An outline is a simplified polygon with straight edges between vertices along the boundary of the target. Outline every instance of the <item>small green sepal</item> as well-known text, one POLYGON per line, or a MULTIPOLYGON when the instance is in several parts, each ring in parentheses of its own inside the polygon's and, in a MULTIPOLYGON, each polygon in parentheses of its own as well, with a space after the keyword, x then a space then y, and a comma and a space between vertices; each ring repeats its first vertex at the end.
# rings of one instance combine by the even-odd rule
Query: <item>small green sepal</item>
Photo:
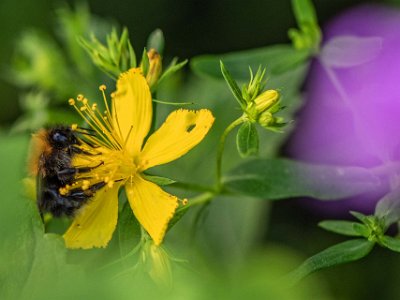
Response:
POLYGON ((157 176, 152 175, 142 174, 142 177, 147 180, 161 186, 171 185, 170 184, 176 183, 176 181, 165 177, 157 176))
POLYGON ((150 64, 148 54, 146 48, 144 48, 142 55, 140 66, 142 70, 144 76, 146 77, 147 73, 148 73, 150 64))

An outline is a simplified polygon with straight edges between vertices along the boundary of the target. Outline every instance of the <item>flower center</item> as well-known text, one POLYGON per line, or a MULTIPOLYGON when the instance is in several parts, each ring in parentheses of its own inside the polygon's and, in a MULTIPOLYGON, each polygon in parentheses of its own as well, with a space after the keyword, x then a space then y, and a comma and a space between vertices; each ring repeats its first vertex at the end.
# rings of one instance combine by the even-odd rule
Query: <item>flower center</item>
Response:
POLYGON ((90 192, 93 190, 106 185, 110 188, 117 182, 132 180, 138 170, 133 157, 129 153, 125 148, 125 142, 121 137, 121 131, 117 122, 113 122, 113 116, 109 108, 105 94, 106 87, 103 85, 99 87, 103 95, 104 105, 106 109, 103 114, 99 111, 96 103, 92 104, 82 95, 78 95, 76 101, 70 98, 69 102, 86 122, 90 129, 84 129, 80 128, 76 125, 72 125, 71 128, 81 134, 80 143, 79 147, 81 152, 74 155, 72 163, 72 167, 76 170, 73 183, 60 189, 60 193, 66 195, 71 191, 77 189, 90 192))

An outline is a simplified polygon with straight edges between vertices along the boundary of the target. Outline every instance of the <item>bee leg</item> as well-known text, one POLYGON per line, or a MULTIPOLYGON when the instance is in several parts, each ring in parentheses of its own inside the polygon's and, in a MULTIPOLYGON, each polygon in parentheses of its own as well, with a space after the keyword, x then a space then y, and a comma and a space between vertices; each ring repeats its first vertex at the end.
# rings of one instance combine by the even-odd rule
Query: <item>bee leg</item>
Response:
POLYGON ((90 191, 95 192, 105 186, 107 184, 104 182, 99 182, 95 184, 94 184, 89 187, 90 191))
POLYGON ((94 195, 95 192, 105 186, 107 184, 104 182, 100 182, 90 186, 87 190, 84 190, 80 188, 74 189, 69 192, 68 197, 70 199, 72 199, 80 201, 86 200, 94 195))
POLYGON ((104 164, 103 160, 102 162, 101 162, 97 165, 93 167, 83 167, 69 168, 65 168, 60 171, 56 172, 58 177, 75 175, 78 174, 90 172, 92 170, 104 164))

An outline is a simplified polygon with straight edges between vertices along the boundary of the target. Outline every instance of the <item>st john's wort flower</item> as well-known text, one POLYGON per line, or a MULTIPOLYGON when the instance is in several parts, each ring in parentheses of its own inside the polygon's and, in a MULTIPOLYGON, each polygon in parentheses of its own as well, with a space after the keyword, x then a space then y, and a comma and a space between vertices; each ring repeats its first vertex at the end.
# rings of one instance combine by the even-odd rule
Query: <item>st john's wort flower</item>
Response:
MULTIPOLYGON (((139 68, 121 74, 118 80, 116 92, 111 95, 111 107, 107 106, 106 97, 104 91, 106 86, 101 86, 106 107, 104 114, 99 111, 96 104, 90 104, 88 100, 81 95, 76 100, 70 99, 70 104, 74 106, 95 133, 87 136, 86 141, 83 146, 87 152, 74 156, 73 166, 94 166, 91 172, 77 175, 73 188, 79 187, 85 189, 99 182, 106 182, 105 187, 96 192, 95 196, 79 211, 70 227, 64 235, 66 246, 70 248, 81 248, 104 247, 108 244, 116 227, 118 215, 118 192, 123 186, 129 202, 135 216, 142 226, 148 233, 157 246, 162 242, 169 222, 173 216, 178 205, 178 198, 162 190, 158 185, 145 179, 141 174, 152 167, 170 162, 182 156, 194 147, 205 137, 212 125, 214 118, 209 110, 203 109, 197 111, 182 109, 172 112, 158 130, 145 139, 149 132, 152 120, 152 100, 149 85, 139 68)), ((66 186, 63 192, 67 193, 70 186, 66 186)))

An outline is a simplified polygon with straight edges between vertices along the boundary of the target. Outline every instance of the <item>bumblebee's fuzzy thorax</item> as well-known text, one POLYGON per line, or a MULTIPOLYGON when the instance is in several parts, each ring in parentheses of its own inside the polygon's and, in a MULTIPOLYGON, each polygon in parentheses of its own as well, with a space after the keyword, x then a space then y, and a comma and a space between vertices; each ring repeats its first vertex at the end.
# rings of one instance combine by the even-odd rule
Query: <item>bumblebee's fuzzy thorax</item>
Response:
POLYGON ((49 156, 52 150, 51 144, 49 143, 48 136, 48 131, 45 129, 40 129, 39 131, 32 135, 30 146, 30 153, 28 161, 28 169, 29 175, 33 176, 37 176, 40 169, 39 164, 42 156, 49 156))
POLYGON ((29 161, 29 173, 37 178, 37 202, 41 213, 45 212, 49 212, 56 216, 66 215, 70 216, 91 198, 97 190, 103 187, 106 183, 100 182, 86 187, 78 186, 75 181, 78 174, 88 172, 93 168, 89 167, 79 167, 73 166, 72 162, 75 155, 85 152, 82 148, 84 142, 77 136, 88 134, 85 130, 75 130, 70 127, 60 125, 51 128, 39 130, 32 138, 31 149, 31 153, 29 161))

